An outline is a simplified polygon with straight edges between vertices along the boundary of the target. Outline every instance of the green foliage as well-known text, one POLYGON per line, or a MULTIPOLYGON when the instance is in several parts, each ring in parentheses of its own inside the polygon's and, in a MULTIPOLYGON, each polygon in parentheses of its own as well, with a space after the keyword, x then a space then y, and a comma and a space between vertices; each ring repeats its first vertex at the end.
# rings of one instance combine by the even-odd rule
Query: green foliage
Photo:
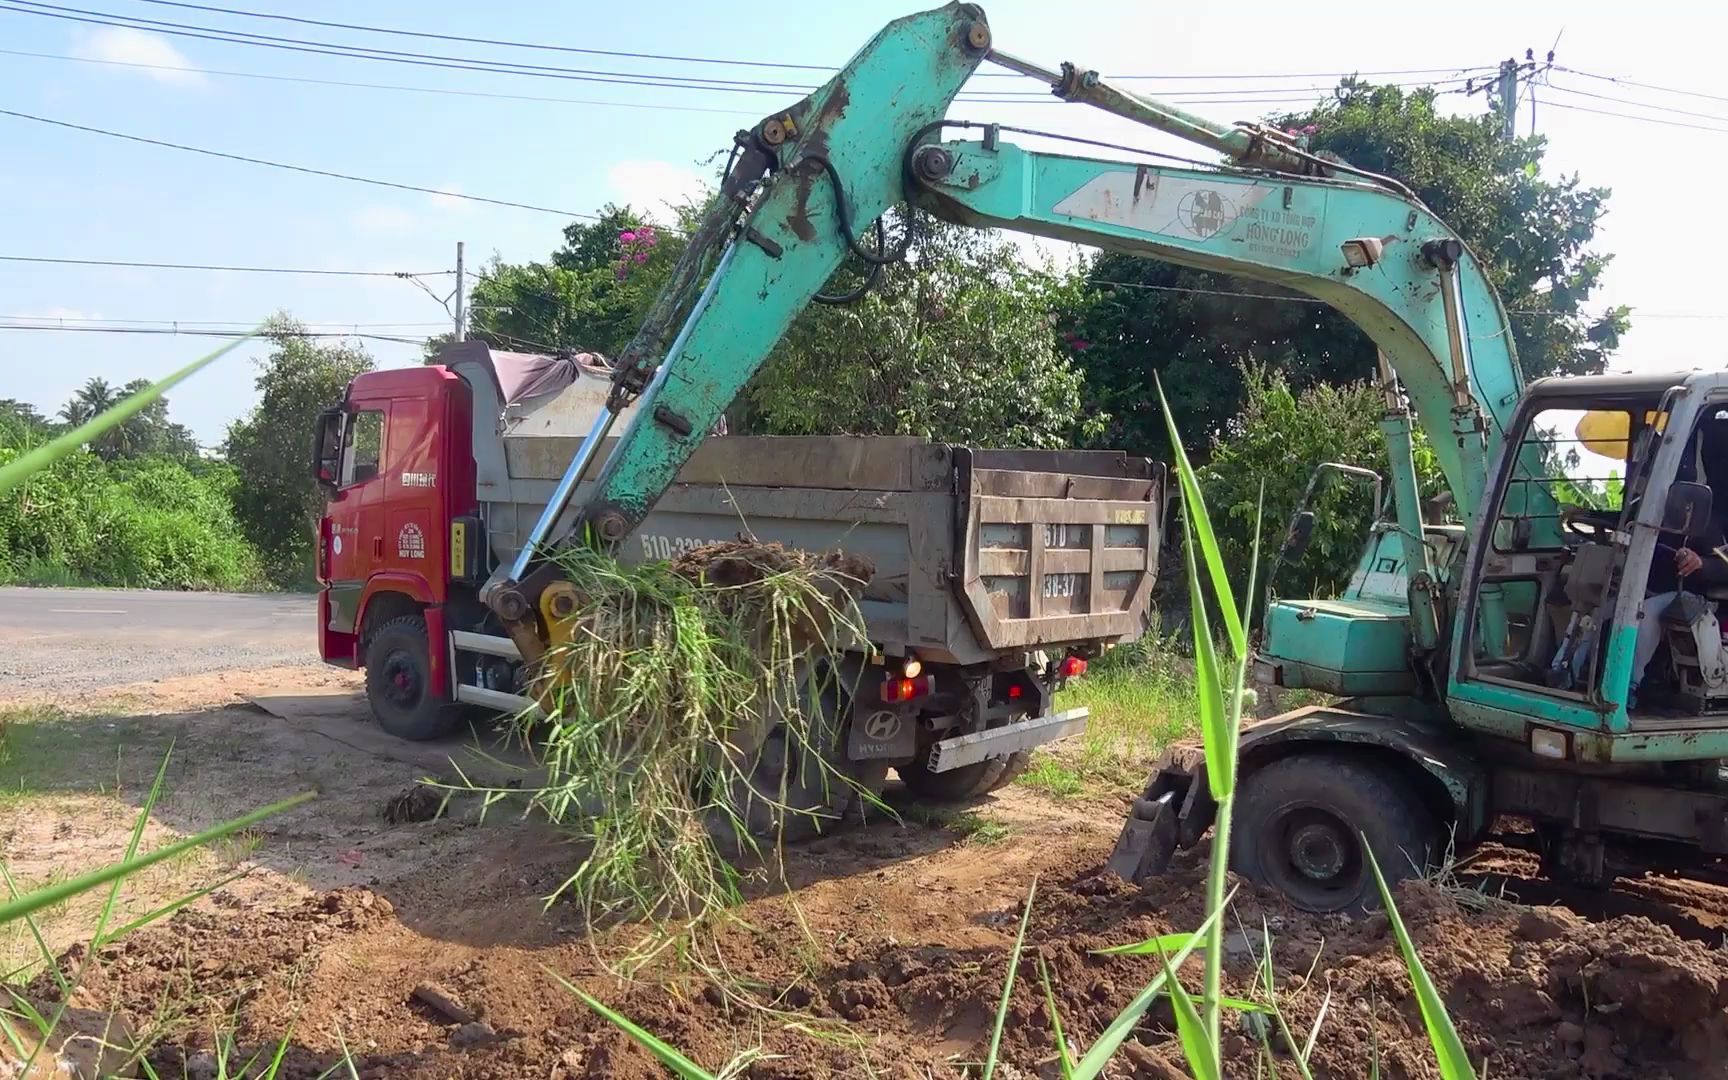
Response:
MULTIPOLYGON (((1581 186, 1576 176, 1547 181, 1540 175, 1545 142, 1535 138, 1506 143, 1490 118, 1438 114, 1431 90, 1409 92, 1347 80, 1334 98, 1303 114, 1284 115, 1273 122, 1286 129, 1313 129, 1309 147, 1403 181, 1470 245, 1510 308, 1558 314, 1513 315, 1514 339, 1526 376, 1600 371, 1629 325, 1624 307, 1599 317, 1583 312, 1609 259, 1590 250, 1609 192, 1581 186)), ((1090 407, 1112 418, 1099 443, 1163 458, 1169 453, 1168 435, 1146 389, 1154 374, 1162 376, 1179 424, 1192 435, 1215 438, 1241 409, 1247 390, 1239 362, 1267 364, 1282 372, 1298 392, 1316 383, 1345 384, 1373 376, 1376 351, 1363 333, 1323 304, 1214 295, 1217 291, 1291 295, 1278 287, 1116 254, 1100 254, 1089 265, 1090 284, 1064 323, 1078 336, 1090 407)))
POLYGON ((908 435, 986 446, 1049 447, 1066 446, 1080 430, 1098 431, 1100 424, 1082 419, 1082 375, 1059 343, 1049 312, 1072 305, 1076 282, 1050 271, 1027 266, 1012 247, 972 231, 924 224, 911 262, 885 268, 877 286, 856 304, 810 307, 801 314, 748 390, 744 428, 758 433, 908 435))
POLYGON ((496 259, 481 272, 471 294, 472 336, 503 350, 548 352, 591 351, 615 358, 635 333, 683 249, 685 235, 695 223, 696 209, 688 207, 680 212, 676 230, 657 229, 632 209, 608 205, 595 222, 575 222, 564 228, 565 243, 544 262, 508 264, 496 259))
MULTIPOLYGON (((240 589, 255 584, 260 576, 256 557, 235 519, 228 499, 238 482, 233 470, 222 463, 179 461, 157 457, 107 463, 89 451, 76 451, 0 496, 0 580, 39 584, 92 584, 154 588, 240 589)), ((0 446, 0 466, 18 459, 19 448, 0 446)))
MULTIPOLYGON (((1242 411, 1214 442, 1210 462, 1200 471, 1209 500, 1220 512, 1215 524, 1228 565, 1245 565, 1255 538, 1254 524, 1259 493, 1264 488, 1266 509, 1259 539, 1268 553, 1275 550, 1315 467, 1325 460, 1361 466, 1388 476, 1387 453, 1379 421, 1385 409, 1379 391, 1366 381, 1343 385, 1313 384, 1298 393, 1283 373, 1259 366, 1241 373, 1247 396, 1242 411)), ((1324 595, 1339 588, 1353 570, 1374 513, 1372 487, 1364 482, 1333 476, 1323 481, 1313 500, 1316 522, 1309 548, 1299 564, 1283 568, 1275 585, 1294 595, 1324 595)), ((1434 493, 1444 486, 1435 457, 1418 432, 1415 457, 1421 490, 1434 493)))
MULTIPOLYGON (((120 422, 107 428, 89 442, 91 449, 104 459, 111 460, 155 454, 181 458, 195 457, 199 447, 188 428, 168 420, 166 397, 156 396, 120 422)), ((133 398, 151 387, 150 379, 136 379, 116 389, 103 379, 92 376, 61 409, 58 414, 68 427, 76 427, 91 421, 116 405, 133 398)))
POLYGON ((246 536, 260 553, 269 579, 282 587, 304 585, 312 581, 315 530, 325 502, 308 473, 311 441, 318 411, 340 401, 349 381, 373 367, 372 359, 361 347, 340 343, 320 344, 301 336, 304 327, 284 315, 267 324, 262 334, 274 342, 273 352, 261 362, 256 385, 261 399, 248 415, 229 425, 225 456, 245 480, 233 490, 234 511, 246 536))

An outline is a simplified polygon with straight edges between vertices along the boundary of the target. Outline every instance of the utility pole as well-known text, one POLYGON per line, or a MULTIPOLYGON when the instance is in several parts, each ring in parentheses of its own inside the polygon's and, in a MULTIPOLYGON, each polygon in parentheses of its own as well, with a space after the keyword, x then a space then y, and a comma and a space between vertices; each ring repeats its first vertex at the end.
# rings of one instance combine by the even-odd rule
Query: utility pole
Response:
POLYGON ((467 331, 466 320, 464 262, 465 243, 458 240, 456 249, 455 287, 453 297, 454 340, 459 343, 465 340, 467 331))
POLYGON ((1509 59, 1500 64, 1496 107, 1502 120, 1503 138, 1511 142, 1516 136, 1516 122, 1520 67, 1517 61, 1509 59))
MULTIPOLYGON (((1500 62, 1497 74, 1480 82, 1471 79, 1466 82, 1466 93, 1472 96, 1480 92, 1487 98, 1490 110, 1499 119, 1502 138, 1509 142, 1516 138, 1517 117, 1521 84, 1530 83, 1553 67, 1554 49, 1548 52, 1546 65, 1539 66, 1535 60, 1533 50, 1527 49, 1523 61, 1512 58, 1500 62)), ((1535 94, 1533 84, 1530 94, 1533 135, 1535 119, 1535 94)))

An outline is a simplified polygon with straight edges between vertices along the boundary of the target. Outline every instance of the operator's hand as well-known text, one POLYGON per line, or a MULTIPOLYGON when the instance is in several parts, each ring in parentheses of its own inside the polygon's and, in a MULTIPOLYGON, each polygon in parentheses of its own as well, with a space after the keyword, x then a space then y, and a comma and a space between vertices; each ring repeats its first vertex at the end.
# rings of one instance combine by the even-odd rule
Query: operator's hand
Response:
POLYGON ((1703 564, 1701 556, 1689 548, 1681 548, 1676 553, 1676 567, 1678 575, 1683 577, 1691 574, 1699 570, 1703 564))

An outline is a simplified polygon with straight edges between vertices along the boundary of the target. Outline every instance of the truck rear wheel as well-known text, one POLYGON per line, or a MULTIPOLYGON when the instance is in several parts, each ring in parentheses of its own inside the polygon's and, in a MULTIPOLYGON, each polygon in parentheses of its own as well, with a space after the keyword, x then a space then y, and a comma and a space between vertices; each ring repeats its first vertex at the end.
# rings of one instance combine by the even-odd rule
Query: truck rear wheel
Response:
POLYGON ((917 797, 940 802, 958 802, 978 797, 1006 786, 1023 773, 1030 764, 1031 750, 1021 750, 1000 758, 994 758, 942 772, 932 772, 927 768, 928 752, 922 753, 917 761, 899 767, 897 771, 909 790, 917 797))
POLYGON ((442 697, 433 683, 427 626, 422 615, 403 615, 384 623, 370 634, 364 655, 367 699, 381 728, 394 736, 413 741, 425 741, 441 737, 453 731, 463 715, 458 705, 442 697))
POLYGON ((862 819, 873 800, 885 787, 887 766, 879 761, 854 762, 847 758, 847 718, 851 710, 843 678, 824 677, 806 682, 807 737, 801 739, 784 721, 774 724, 758 747, 748 754, 747 772, 733 779, 721 796, 727 806, 709 812, 709 832, 728 849, 747 850, 751 840, 764 845, 801 841, 862 819))
POLYGON ((1432 815, 1406 784, 1372 762, 1337 754, 1309 753, 1283 758, 1248 774, 1242 781, 1232 839, 1232 864, 1243 877, 1278 890, 1297 906, 1312 912, 1363 912, 1379 906, 1378 890, 1363 847, 1363 836, 1389 885, 1425 871, 1439 837, 1432 815))

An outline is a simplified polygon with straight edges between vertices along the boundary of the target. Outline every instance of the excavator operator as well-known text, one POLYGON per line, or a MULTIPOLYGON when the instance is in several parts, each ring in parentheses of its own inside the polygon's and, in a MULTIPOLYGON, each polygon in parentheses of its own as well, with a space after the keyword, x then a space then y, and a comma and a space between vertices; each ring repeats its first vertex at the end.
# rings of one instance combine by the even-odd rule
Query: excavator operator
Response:
POLYGON ((1711 518, 1699 533, 1689 536, 1662 534, 1646 585, 1644 612, 1637 634, 1628 709, 1636 709, 1638 692, 1650 663, 1663 639, 1663 616, 1682 592, 1704 593, 1711 588, 1728 586, 1728 541, 1720 491, 1728 495, 1728 409, 1702 420, 1676 476, 1677 481, 1704 481, 1713 491, 1711 518))

